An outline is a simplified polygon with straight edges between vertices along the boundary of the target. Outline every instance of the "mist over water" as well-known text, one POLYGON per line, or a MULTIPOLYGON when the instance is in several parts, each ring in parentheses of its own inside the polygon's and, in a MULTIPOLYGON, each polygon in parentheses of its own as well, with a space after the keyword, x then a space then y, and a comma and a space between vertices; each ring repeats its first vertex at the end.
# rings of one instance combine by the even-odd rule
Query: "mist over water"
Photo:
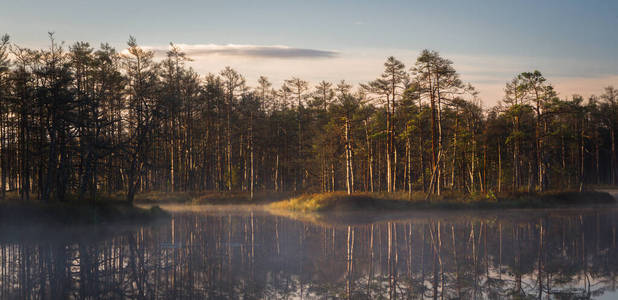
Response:
POLYGON ((322 299, 327 298, 458 298, 462 299, 532 297, 567 298, 617 298, 618 252, 616 246, 617 208, 542 211, 424 212, 397 213, 387 217, 357 212, 343 213, 310 221, 274 215, 258 207, 245 207, 238 209, 208 207, 194 210, 172 209, 172 219, 145 226, 103 226, 74 229, 37 227, 27 228, 0 228, 0 299, 133 298, 157 299, 174 298, 322 299))

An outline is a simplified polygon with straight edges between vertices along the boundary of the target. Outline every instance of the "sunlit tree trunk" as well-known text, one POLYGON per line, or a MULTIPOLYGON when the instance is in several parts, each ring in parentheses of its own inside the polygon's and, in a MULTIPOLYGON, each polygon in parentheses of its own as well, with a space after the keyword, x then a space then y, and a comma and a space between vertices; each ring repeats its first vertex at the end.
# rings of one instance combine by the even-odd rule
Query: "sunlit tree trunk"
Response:
POLYGON ((366 143, 367 153, 368 157, 367 160, 369 175, 369 182, 370 192, 374 192, 374 185, 373 164, 373 154, 371 142, 369 135, 368 123, 366 119, 364 122, 365 126, 365 131, 366 143))
POLYGON ((345 142, 346 164, 346 186, 348 195, 354 192, 353 157, 351 147, 350 126, 350 122, 349 117, 346 117, 345 124, 345 142))

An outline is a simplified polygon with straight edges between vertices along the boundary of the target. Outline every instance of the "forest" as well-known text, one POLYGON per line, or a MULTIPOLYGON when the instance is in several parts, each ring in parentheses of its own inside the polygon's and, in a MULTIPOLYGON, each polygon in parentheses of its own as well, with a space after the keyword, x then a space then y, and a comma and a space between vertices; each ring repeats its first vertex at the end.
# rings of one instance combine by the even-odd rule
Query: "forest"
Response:
POLYGON ((415 61, 403 62, 393 57, 386 58, 383 74, 376 74, 376 79, 354 86, 345 81, 312 83, 292 76, 277 88, 264 76, 252 84, 247 82, 242 74, 231 68, 198 75, 190 66, 191 58, 173 43, 164 58, 157 59, 154 52, 139 46, 135 38, 129 38, 126 50, 119 51, 106 43, 96 49, 85 41, 66 46, 50 34, 50 47, 43 49, 28 49, 12 43, 6 34, 0 41, 0 183, 3 200, 10 192, 23 201, 60 202, 71 196, 87 202, 103 195, 121 193, 129 203, 140 193, 150 191, 174 192, 191 191, 243 192, 252 195, 257 192, 286 192, 295 193, 345 191, 349 194, 357 192, 422 192, 433 195, 449 192, 475 194, 583 190, 586 185, 616 184, 616 127, 618 123, 618 90, 610 86, 586 99, 578 95, 559 95, 546 77, 536 70, 513 75, 513 79, 505 84, 503 98, 494 107, 484 107, 474 87, 462 81, 452 61, 431 50, 422 50, 415 61))

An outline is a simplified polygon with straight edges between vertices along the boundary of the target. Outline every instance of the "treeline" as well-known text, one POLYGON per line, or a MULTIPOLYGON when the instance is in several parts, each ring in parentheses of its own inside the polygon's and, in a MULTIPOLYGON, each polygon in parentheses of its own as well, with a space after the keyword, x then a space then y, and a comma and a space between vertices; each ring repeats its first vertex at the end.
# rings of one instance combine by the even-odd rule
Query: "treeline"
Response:
POLYGON ((131 202, 136 193, 144 191, 245 191, 252 194, 256 191, 370 191, 403 192, 422 191, 431 194, 453 191, 468 193, 528 191, 562 188, 581 189, 584 184, 616 184, 616 128, 618 117, 618 90, 608 86, 601 96, 560 98, 539 71, 522 73, 506 84, 504 99, 495 107, 484 109, 473 86, 462 82, 451 61, 434 51, 424 50, 409 68, 391 56, 385 61, 383 73, 376 80, 354 87, 344 81, 335 84, 323 81, 312 86, 306 81, 293 77, 275 89, 266 77, 260 77, 255 87, 249 87, 243 76, 231 68, 201 76, 188 67, 189 57, 172 43, 164 59, 157 61, 152 51, 142 48, 131 37, 126 51, 119 52, 106 43, 95 49, 83 41, 64 48, 50 33, 51 46, 47 49, 28 49, 12 44, 6 34, 0 43, 0 158, 2 197, 9 191, 16 191, 23 200, 62 201, 72 194, 81 199, 95 199, 97 194, 123 192, 131 202))

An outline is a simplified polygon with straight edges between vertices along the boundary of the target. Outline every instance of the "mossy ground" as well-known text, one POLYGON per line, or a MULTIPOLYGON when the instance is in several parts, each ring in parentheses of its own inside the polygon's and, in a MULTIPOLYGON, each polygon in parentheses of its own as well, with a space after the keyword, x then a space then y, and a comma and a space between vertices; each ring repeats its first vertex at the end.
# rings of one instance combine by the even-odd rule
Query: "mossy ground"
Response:
POLYGON ((281 209, 293 211, 304 211, 311 212, 370 209, 374 210, 413 209, 479 209, 502 208, 544 208, 561 207, 577 205, 594 205, 615 203, 615 199, 609 193, 596 191, 580 192, 559 191, 561 192, 527 193, 520 193, 499 195, 489 194, 470 194, 444 193, 438 197, 434 196, 426 200, 424 193, 414 193, 410 196, 406 193, 356 193, 349 195, 343 192, 306 194, 270 204, 269 207, 273 209, 281 209))
POLYGON ((204 204, 263 204, 290 198, 290 193, 270 192, 256 192, 252 200, 248 192, 239 192, 233 191, 231 192, 150 192, 137 194, 135 199, 136 203, 159 204, 193 204, 197 205, 204 204))

